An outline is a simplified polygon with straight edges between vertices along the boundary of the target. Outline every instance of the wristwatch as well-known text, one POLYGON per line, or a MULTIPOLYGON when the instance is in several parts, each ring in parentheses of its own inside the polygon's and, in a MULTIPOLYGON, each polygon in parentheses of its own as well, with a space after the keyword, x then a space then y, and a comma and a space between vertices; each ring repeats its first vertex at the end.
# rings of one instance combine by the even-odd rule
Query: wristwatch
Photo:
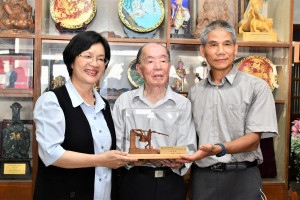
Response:
POLYGON ((214 145, 217 145, 221 146, 222 150, 220 153, 216 154, 217 157, 221 157, 225 155, 226 154, 226 150, 225 146, 221 143, 217 143, 214 145))

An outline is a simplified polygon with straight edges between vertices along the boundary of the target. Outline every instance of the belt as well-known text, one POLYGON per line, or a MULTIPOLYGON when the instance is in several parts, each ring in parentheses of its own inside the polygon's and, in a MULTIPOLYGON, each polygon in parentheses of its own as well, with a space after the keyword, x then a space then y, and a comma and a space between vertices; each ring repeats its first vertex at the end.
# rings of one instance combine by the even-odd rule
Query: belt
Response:
POLYGON ((134 170, 139 173, 156 178, 162 178, 172 174, 174 174, 174 172, 168 167, 158 167, 160 168, 146 167, 141 166, 132 168, 134 170))
POLYGON ((221 172, 228 170, 240 170, 252 167, 257 166, 257 160, 256 160, 252 162, 246 161, 240 162, 224 163, 219 163, 209 166, 208 169, 209 167, 212 171, 221 172))

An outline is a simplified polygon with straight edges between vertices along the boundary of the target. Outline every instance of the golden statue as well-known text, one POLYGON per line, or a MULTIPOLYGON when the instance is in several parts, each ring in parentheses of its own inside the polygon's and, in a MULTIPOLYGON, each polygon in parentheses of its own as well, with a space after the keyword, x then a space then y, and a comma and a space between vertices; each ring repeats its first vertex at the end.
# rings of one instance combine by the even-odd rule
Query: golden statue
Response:
POLYGON ((183 63, 180 58, 180 61, 178 63, 178 68, 176 70, 176 74, 179 76, 180 80, 176 80, 174 84, 171 87, 173 91, 179 92, 183 92, 183 88, 184 80, 186 77, 186 72, 184 68, 183 67, 184 63, 183 63))
POLYGON ((20 33, 24 32, 29 33, 27 32, 34 29, 34 24, 32 18, 32 8, 29 4, 28 5, 26 0, 8 0, 3 3, 3 5, 1 11, 1 17, 0 28, 5 29, 9 29, 8 31, 4 31, 4 32, 11 33, 20 33))
POLYGON ((272 28, 273 24, 273 19, 271 18, 265 18, 262 14, 262 8, 264 1, 265 0, 250 0, 248 4, 247 8, 243 16, 243 18, 239 23, 239 33, 248 32, 274 32, 272 28))

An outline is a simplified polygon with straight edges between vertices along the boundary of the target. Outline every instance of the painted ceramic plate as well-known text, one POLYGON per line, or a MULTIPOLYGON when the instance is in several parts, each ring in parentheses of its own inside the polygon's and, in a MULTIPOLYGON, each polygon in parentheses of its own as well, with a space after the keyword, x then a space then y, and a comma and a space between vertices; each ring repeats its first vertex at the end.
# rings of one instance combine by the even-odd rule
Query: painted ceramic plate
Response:
POLYGON ((164 6, 162 1, 160 0, 120 0, 118 11, 120 19, 125 25, 125 26, 134 31, 141 32, 149 32, 157 28, 162 22, 164 18, 164 6))
POLYGON ((83 27, 84 24, 87 24, 91 22, 94 17, 96 13, 96 0, 63 0, 51 0, 50 7, 50 11, 52 19, 57 23, 61 22, 60 26, 69 29, 77 29, 83 27))
POLYGON ((138 88, 142 86, 144 83, 144 78, 141 77, 136 69, 136 59, 132 61, 129 66, 127 72, 128 78, 131 84, 136 87, 138 88))
POLYGON ((263 56, 257 55, 253 55, 244 58, 239 62, 236 65, 240 71, 242 71, 253 75, 266 81, 270 87, 272 92, 275 88, 279 87, 278 86, 277 81, 277 72, 276 67, 270 60, 263 56))

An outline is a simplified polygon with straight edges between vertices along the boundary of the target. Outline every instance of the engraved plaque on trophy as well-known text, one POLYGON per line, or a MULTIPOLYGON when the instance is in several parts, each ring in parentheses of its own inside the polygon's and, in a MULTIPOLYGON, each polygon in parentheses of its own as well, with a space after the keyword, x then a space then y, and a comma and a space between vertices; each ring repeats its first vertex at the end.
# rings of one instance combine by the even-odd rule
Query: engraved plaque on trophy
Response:
POLYGON ((0 169, 1 169, 0 174, 0 179, 31 179, 31 167, 29 155, 28 151, 30 147, 30 131, 24 125, 20 118, 20 111, 22 107, 19 103, 15 102, 10 107, 12 110, 12 118, 11 123, 7 124, 7 125, 2 131, 2 155, 0 161, 1 162, 0 169))
POLYGON ((179 133, 178 125, 181 117, 184 112, 183 110, 150 109, 125 109, 123 115, 125 124, 125 128, 122 142, 121 147, 122 151, 128 152, 130 157, 134 157, 138 159, 173 159, 180 158, 180 155, 187 154, 186 147, 186 140, 184 137, 184 133, 179 133))

